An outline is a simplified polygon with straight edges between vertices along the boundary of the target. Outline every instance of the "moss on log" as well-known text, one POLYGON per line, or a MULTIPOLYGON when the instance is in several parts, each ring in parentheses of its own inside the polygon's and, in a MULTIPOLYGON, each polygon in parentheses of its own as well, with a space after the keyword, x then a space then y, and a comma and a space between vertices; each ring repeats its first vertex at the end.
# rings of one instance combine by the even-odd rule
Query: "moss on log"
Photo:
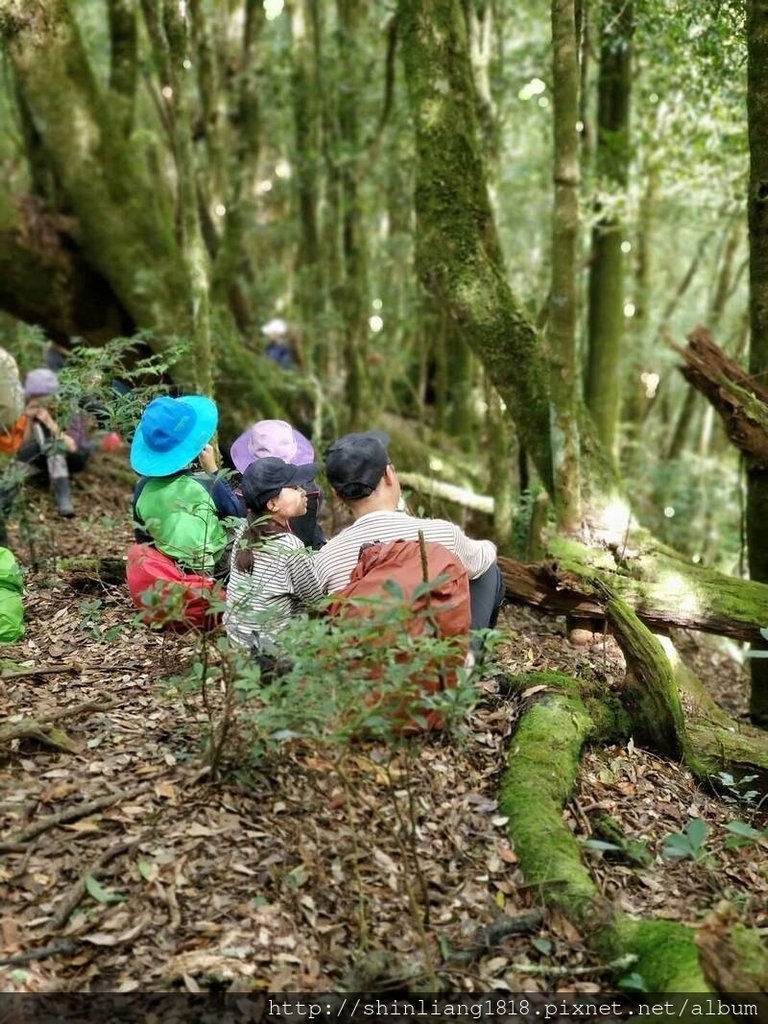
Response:
POLYGON ((606 604, 607 619, 625 655, 628 670, 624 685, 624 699, 635 722, 640 728, 642 737, 663 755, 676 759, 683 756, 688 763, 697 761, 687 737, 682 706, 672 667, 660 643, 624 602, 611 597, 606 604))
POLYGON ((637 541, 633 535, 624 546, 594 548, 560 537, 550 537, 549 550, 557 561, 557 571, 585 597, 600 600, 600 587, 604 588, 628 604, 643 622, 653 630, 673 627, 694 629, 749 641, 760 641, 760 628, 768 623, 768 585, 740 579, 707 567, 694 565, 679 554, 641 535, 637 541))
POLYGON ((579 844, 563 820, 563 809, 571 793, 585 743, 625 736, 631 722, 621 707, 591 693, 585 685, 559 673, 535 673, 516 680, 520 688, 544 684, 548 689, 525 711, 512 740, 507 767, 500 790, 499 808, 508 818, 508 832, 527 882, 538 890, 544 903, 564 913, 585 935, 594 948, 612 961, 628 953, 638 958, 633 969, 642 976, 651 992, 708 992, 708 985, 699 965, 693 931, 681 923, 663 920, 637 921, 620 912, 600 892, 582 858, 579 844))

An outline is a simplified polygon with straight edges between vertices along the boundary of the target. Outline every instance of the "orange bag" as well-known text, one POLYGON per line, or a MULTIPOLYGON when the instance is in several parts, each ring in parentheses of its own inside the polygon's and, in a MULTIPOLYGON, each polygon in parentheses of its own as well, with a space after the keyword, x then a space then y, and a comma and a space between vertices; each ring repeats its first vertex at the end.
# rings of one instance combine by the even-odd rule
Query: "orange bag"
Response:
MULTIPOLYGON (((456 637, 456 653, 441 662, 427 665, 414 674, 412 695, 406 695, 407 711, 401 705, 393 710, 402 723, 400 732, 441 728, 444 723, 441 715, 434 709, 419 709, 418 693, 434 693, 457 684, 457 669, 462 665, 468 649, 471 618, 469 583, 466 569, 456 556, 439 543, 425 541, 428 580, 436 581, 428 592, 414 597, 414 592, 424 580, 420 543, 415 540, 398 540, 364 547, 346 588, 336 594, 328 610, 332 616, 369 618, 379 602, 355 603, 375 596, 382 603, 391 605, 399 600, 384 587, 389 580, 397 584, 410 611, 405 624, 410 636, 420 636, 430 627, 442 638, 456 637), (423 721, 415 720, 414 713, 423 721)), ((371 679, 381 678, 384 670, 378 665, 371 668, 371 679)), ((396 638, 384 634, 380 643, 396 646, 396 638)), ((402 651, 394 656, 402 664, 408 656, 402 651)), ((378 690, 371 693, 372 702, 379 700, 378 690)))
POLYGON ((135 606, 142 612, 142 621, 146 624, 177 630, 212 627, 218 624, 222 613, 211 609, 211 600, 221 601, 225 600, 225 591, 217 581, 208 577, 184 573, 172 559, 148 544, 134 544, 128 552, 126 574, 128 587, 135 606))

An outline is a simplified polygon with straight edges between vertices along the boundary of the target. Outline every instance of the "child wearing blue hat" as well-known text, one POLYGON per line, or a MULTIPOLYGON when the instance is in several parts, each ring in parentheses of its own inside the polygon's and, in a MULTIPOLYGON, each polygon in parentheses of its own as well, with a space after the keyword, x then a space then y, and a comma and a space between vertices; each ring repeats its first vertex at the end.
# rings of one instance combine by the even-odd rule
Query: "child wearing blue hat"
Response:
POLYGON ((226 481, 219 475, 211 443, 218 421, 218 412, 215 402, 203 396, 184 396, 177 398, 163 397, 153 400, 145 409, 136 431, 131 448, 131 466, 141 477, 133 492, 133 513, 136 542, 149 544, 170 558, 184 571, 225 581, 228 575, 227 533, 223 520, 243 515, 240 503, 226 481), (191 463, 197 459, 202 472, 192 472, 191 463))

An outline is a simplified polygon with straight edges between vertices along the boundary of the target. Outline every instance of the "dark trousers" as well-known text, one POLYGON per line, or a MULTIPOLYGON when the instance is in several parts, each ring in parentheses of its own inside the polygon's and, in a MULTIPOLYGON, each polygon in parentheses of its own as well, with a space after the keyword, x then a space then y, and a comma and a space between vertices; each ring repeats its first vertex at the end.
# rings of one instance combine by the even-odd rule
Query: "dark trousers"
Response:
POLYGON ((471 609, 471 629, 475 630, 495 627, 505 590, 503 579, 498 565, 495 561, 482 575, 469 581, 471 609))
MULTIPOLYGON (((18 461, 25 463, 37 472, 43 480, 47 480, 48 476, 47 453, 43 451, 37 441, 29 441, 20 448, 17 454, 18 461)), ((91 454, 90 447, 66 454, 67 467, 70 474, 80 473, 85 467, 91 454)))

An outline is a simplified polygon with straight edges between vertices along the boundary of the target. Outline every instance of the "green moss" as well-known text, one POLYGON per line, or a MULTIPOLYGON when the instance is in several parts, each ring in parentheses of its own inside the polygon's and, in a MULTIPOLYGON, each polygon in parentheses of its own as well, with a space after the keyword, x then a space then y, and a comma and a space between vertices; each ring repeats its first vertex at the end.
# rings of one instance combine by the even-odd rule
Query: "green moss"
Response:
POLYGON ((694 931, 681 923, 667 920, 636 921, 620 915, 604 934, 599 944, 610 956, 617 952, 634 954, 638 959, 632 970, 643 978, 649 991, 660 992, 684 992, 693 993, 710 991, 699 964, 694 931))
POLYGON ((547 693, 524 714, 512 743, 506 772, 502 783, 499 804, 501 811, 509 818, 508 831, 527 881, 540 888, 547 904, 559 907, 573 920, 583 925, 609 912, 582 860, 581 847, 563 820, 563 808, 570 795, 579 765, 581 751, 585 743, 595 732, 594 724, 578 693, 578 683, 558 673, 540 673, 528 678, 529 684, 557 686, 559 692, 547 693))

